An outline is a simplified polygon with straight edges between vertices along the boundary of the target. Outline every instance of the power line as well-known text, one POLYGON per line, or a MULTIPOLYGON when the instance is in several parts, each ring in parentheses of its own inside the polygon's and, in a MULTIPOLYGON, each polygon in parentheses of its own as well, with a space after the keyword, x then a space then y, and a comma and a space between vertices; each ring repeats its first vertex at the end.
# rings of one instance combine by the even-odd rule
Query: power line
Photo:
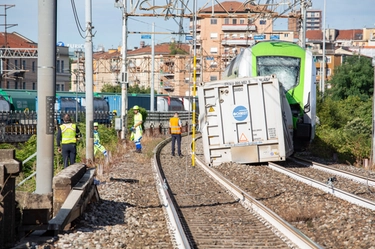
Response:
POLYGON ((75 21, 78 32, 83 39, 84 39, 87 37, 83 35, 81 33, 82 30, 82 32, 86 32, 87 31, 87 27, 86 29, 83 29, 80 23, 76 8, 74 0, 71 0, 71 4, 72 8, 75 21))

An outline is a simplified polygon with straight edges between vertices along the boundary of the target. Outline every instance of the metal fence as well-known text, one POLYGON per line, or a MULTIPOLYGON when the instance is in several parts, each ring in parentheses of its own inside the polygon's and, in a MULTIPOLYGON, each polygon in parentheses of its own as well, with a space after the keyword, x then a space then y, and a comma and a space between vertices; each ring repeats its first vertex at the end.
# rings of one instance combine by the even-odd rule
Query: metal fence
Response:
MULTIPOLYGON (((32 112, 13 111, 8 112, 0 112, 0 142, 25 142, 33 135, 37 133, 37 112, 31 111, 32 112)), ((169 119, 173 116, 174 112, 148 112, 147 118, 144 124, 146 135, 153 136, 159 134, 164 135, 169 133, 169 119)), ((74 121, 81 122, 85 122, 86 115, 85 112, 80 112, 71 111, 67 112, 55 112, 55 126, 60 125, 63 117, 66 113, 70 115, 74 121)), ((110 127, 114 124, 114 120, 117 116, 111 112, 94 112, 94 121, 107 126, 110 127)), ((181 121, 183 125, 183 132, 186 132, 192 129, 192 113, 185 111, 183 112, 178 112, 181 121)), ((197 114, 196 119, 197 121, 197 114)))

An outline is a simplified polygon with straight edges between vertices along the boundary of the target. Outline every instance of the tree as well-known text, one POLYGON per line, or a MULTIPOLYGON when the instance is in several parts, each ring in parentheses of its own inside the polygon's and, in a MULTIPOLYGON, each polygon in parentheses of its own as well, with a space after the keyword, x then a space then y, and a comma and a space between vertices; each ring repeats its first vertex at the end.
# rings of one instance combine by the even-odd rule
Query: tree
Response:
POLYGON ((170 53, 171 55, 182 54, 188 54, 188 52, 177 46, 175 42, 171 42, 173 43, 170 43, 169 50, 170 48, 170 53))
POLYGON ((349 56, 345 58, 343 63, 334 70, 334 74, 332 78, 329 82, 332 86, 332 88, 326 92, 335 100, 345 99, 351 96, 357 96, 366 101, 367 99, 372 97, 374 89, 373 90, 374 74, 373 69, 371 63, 371 59, 367 57, 361 56, 349 56))
MULTIPOLYGON (((146 94, 150 94, 151 90, 150 86, 146 88, 142 86, 140 88, 138 84, 134 84, 129 86, 128 87, 127 92, 130 93, 137 93, 146 94)), ((121 93, 121 86, 120 84, 114 85, 108 84, 104 84, 102 88, 102 92, 113 93, 121 93)), ((155 92, 156 94, 156 91, 155 92)))
POLYGON ((113 93, 121 93, 121 88, 120 84, 114 85, 112 85, 107 83, 105 84, 104 84, 101 90, 102 92, 113 93))

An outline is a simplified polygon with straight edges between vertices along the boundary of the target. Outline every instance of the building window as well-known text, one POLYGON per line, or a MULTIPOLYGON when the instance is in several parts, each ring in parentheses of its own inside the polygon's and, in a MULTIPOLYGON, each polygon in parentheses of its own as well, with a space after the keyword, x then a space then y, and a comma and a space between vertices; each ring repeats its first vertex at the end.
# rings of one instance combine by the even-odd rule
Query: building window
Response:
POLYGON ((209 21, 211 21, 211 25, 216 25, 217 23, 217 19, 214 18, 209 21))
POLYGON ((64 62, 65 61, 61 60, 61 73, 64 73, 64 62))
POLYGON ((289 34, 285 33, 284 32, 284 37, 289 37, 289 34))
POLYGON ((61 87, 61 91, 65 91, 64 86, 64 84, 62 84, 61 87))
POLYGON ((210 76, 210 81, 216 81, 217 80, 217 76, 210 76))
POLYGON ((56 84, 56 91, 60 91, 60 85, 58 84, 56 84))
POLYGON ((232 19, 232 24, 235 24, 233 25, 237 24, 237 19, 232 19))
POLYGON ((18 60, 15 60, 15 69, 18 69, 18 60))
POLYGON ((217 62, 214 62, 214 61, 210 63, 210 67, 213 68, 217 68, 217 62))
POLYGON ((229 23, 229 18, 225 18, 224 20, 224 24, 228 25, 229 23))
POLYGON ((23 60, 22 63, 22 69, 25 70, 26 70, 26 60, 23 60))
POLYGON ((245 20, 244 19, 240 19, 240 24, 245 24, 245 20))
POLYGON ((60 73, 60 60, 57 60, 56 67, 56 72, 59 73, 60 73))
POLYGON ((15 89, 18 89, 18 82, 15 82, 15 89))
POLYGON ((210 36, 211 39, 217 39, 218 37, 218 33, 211 33, 210 36))
POLYGON ((326 76, 331 76, 331 69, 329 68, 327 68, 326 76))
POLYGON ((36 90, 36 83, 34 81, 32 84, 32 90, 36 90))
POLYGON ((260 21, 260 25, 266 25, 266 19, 261 19, 260 21))
POLYGON ((211 47, 210 51, 212 55, 213 54, 217 54, 218 50, 218 48, 216 47, 211 47))
POLYGON ((23 82, 23 84, 22 89, 26 89, 26 82, 23 82))
POLYGON ((331 63, 331 58, 332 57, 328 56, 326 58, 326 63, 331 63))
POLYGON ((33 61, 32 64, 32 72, 35 72, 35 61, 33 61))
POLYGON ((10 88, 10 83, 11 82, 7 81, 6 88, 10 89, 8 88, 10 88))

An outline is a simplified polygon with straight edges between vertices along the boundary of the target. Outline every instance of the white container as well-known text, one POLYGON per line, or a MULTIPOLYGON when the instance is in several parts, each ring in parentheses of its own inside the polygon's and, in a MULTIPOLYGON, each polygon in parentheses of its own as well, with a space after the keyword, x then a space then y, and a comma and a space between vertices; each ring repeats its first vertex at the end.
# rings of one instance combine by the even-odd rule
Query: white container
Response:
POLYGON ((283 161, 293 153, 293 127, 291 110, 285 96, 283 88, 279 85, 279 81, 273 76, 261 76, 263 77, 240 78, 202 83, 198 88, 198 96, 200 116, 199 121, 199 126, 202 134, 205 162, 213 166, 219 165, 226 162, 245 163, 255 163, 273 161, 283 161))

